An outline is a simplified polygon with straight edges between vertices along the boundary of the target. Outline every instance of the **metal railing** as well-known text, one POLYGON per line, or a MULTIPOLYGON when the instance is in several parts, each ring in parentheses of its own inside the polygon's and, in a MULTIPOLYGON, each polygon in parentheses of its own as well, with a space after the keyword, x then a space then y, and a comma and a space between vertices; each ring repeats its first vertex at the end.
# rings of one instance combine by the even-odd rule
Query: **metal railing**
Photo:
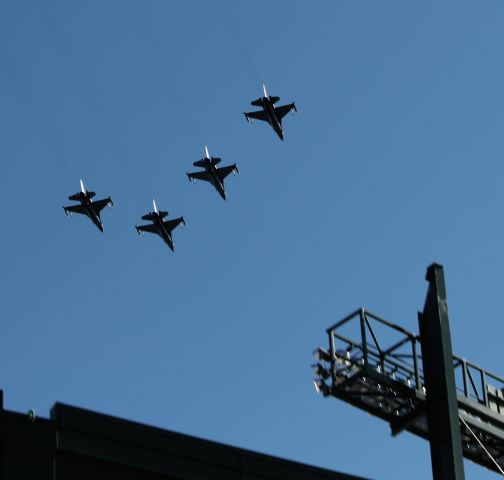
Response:
MULTIPOLYGON (((406 430, 425 439, 429 439, 429 421, 427 417, 428 388, 425 384, 420 349, 420 336, 388 321, 361 307, 327 329, 329 344, 328 350, 320 348, 313 352, 320 362, 314 365, 316 373, 315 387, 324 397, 333 396, 388 422, 394 436, 406 430)), ((457 355, 453 355, 453 364, 460 430, 460 438, 463 456, 494 471, 504 472, 504 379, 457 355)))
MULTIPOLYGON (((349 366, 372 369, 403 383, 413 389, 425 391, 423 372, 420 366, 421 356, 419 347, 420 336, 388 321, 363 308, 360 308, 327 329, 329 340, 329 353, 333 380, 337 380, 339 374, 345 370, 341 368, 342 362, 349 366), (352 339, 340 332, 345 328, 349 327, 353 322, 354 334, 352 339), (389 330, 385 338, 381 338, 377 331, 377 325, 389 330)), ((455 373, 457 392, 469 400, 476 402, 496 412, 504 414, 504 379, 455 354, 452 361, 455 373)))

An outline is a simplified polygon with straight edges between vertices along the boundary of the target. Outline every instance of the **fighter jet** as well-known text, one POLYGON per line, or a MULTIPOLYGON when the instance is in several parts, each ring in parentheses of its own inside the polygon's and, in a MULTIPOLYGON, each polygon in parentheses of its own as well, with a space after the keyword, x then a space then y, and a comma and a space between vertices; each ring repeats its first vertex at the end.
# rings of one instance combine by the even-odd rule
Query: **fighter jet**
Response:
POLYGON ((102 233, 103 231, 103 225, 100 216, 100 211, 107 206, 112 206, 114 205, 111 197, 95 201, 90 200, 97 194, 95 192, 87 191, 84 186, 83 180, 81 178, 80 183, 81 191, 73 195, 69 196, 69 200, 80 201, 80 205, 74 205, 63 208, 67 215, 72 215, 72 213, 86 214, 102 233))
POLYGON ((205 157, 202 159, 193 163, 194 166, 204 168, 205 170, 186 174, 191 182, 194 182, 196 179, 210 182, 225 201, 226 195, 224 187, 224 178, 231 173, 235 174, 239 172, 236 163, 232 165, 220 168, 217 168, 216 165, 221 162, 221 158, 213 157, 210 156, 207 145, 205 148, 205 157))
POLYGON ((263 85, 264 96, 251 102, 252 106, 262 107, 263 110, 259 111, 244 113, 246 120, 250 123, 254 119, 268 122, 283 142, 282 118, 291 111, 298 112, 294 103, 292 103, 287 105, 275 107, 274 104, 280 100, 280 97, 272 96, 268 95, 265 85, 263 85))
POLYGON ((159 211, 156 204, 155 199, 153 199, 153 211, 141 217, 143 220, 152 221, 153 223, 148 225, 136 226, 135 227, 139 235, 147 232, 157 234, 162 238, 172 251, 174 251, 174 245, 171 234, 174 229, 180 224, 186 225, 183 217, 167 221, 162 220, 168 215, 168 211, 159 211))

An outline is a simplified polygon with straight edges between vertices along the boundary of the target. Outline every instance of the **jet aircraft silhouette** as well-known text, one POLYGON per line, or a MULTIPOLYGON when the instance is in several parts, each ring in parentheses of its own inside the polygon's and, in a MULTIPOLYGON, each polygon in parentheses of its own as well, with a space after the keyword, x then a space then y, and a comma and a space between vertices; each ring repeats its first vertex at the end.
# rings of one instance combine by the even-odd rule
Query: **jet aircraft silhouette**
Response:
POLYGON ((144 220, 151 221, 154 223, 135 227, 139 235, 147 232, 157 234, 162 238, 172 251, 174 251, 174 244, 172 238, 172 231, 180 224, 186 225, 183 216, 176 219, 166 221, 162 220, 168 215, 168 211, 159 211, 156 204, 155 199, 153 199, 153 211, 141 217, 144 220))
POLYGON ((194 182, 196 179, 210 182, 225 201, 226 198, 226 193, 224 187, 224 178, 231 173, 239 173, 236 163, 225 167, 217 168, 216 165, 221 162, 221 158, 214 157, 210 156, 207 145, 205 148, 205 157, 202 159, 193 163, 194 166, 203 168, 206 170, 190 173, 186 173, 190 181, 194 182))
POLYGON ((255 106, 262 107, 262 110, 253 112, 244 112, 246 120, 250 123, 254 119, 268 122, 272 127, 282 141, 284 140, 282 125, 282 118, 291 111, 295 111, 297 114, 297 109, 294 103, 282 106, 275 107, 274 104, 280 100, 280 97, 272 96, 268 95, 265 85, 263 85, 264 96, 257 99, 251 102, 251 105, 255 106))
POLYGON ((80 204, 66 207, 62 207, 67 215, 72 215, 72 213, 77 213, 87 215, 102 233, 103 231, 103 224, 100 215, 100 211, 108 205, 114 205, 111 197, 99 200, 93 202, 92 199, 96 194, 95 192, 87 191, 84 186, 82 178, 80 181, 81 190, 75 194, 68 197, 71 200, 80 202, 80 204))

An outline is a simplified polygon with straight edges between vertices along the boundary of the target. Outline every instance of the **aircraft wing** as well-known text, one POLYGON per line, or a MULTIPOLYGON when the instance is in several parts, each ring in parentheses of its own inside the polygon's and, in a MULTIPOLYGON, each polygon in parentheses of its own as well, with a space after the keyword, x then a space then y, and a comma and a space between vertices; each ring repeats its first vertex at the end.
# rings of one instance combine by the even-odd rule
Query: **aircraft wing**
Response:
POLYGON ((179 217, 179 218, 171 220, 165 221, 164 224, 167 230, 171 233, 176 227, 182 223, 186 224, 185 223, 183 217, 179 217))
POLYGON ((223 167, 217 170, 217 174, 222 182, 224 179, 226 177, 231 173, 236 170, 236 169, 235 165, 231 165, 229 166, 223 167))
POLYGON ((87 214, 87 213, 83 205, 81 204, 77 204, 79 205, 74 205, 66 207, 64 207, 65 212, 76 213, 83 214, 87 214))
POLYGON ((247 118, 248 119, 254 119, 268 122, 268 118, 267 115, 263 109, 262 111, 258 111, 245 113, 245 115, 247 118))
POLYGON ((294 109, 294 104, 287 104, 289 105, 280 106, 275 108, 274 110, 278 119, 279 120, 280 120, 286 115, 294 109))
POLYGON ((202 171, 198 172, 188 173, 189 178, 195 180, 195 179, 200 180, 207 181, 211 182, 211 176, 208 172, 204 171, 202 171))
POLYGON ((150 233, 159 234, 157 227, 153 224, 148 224, 146 225, 138 226, 136 227, 139 232, 146 232, 150 233))
POLYGON ((112 203, 112 201, 110 197, 105 199, 104 199, 93 202, 92 201, 92 205, 97 213, 98 213, 110 203, 112 203))

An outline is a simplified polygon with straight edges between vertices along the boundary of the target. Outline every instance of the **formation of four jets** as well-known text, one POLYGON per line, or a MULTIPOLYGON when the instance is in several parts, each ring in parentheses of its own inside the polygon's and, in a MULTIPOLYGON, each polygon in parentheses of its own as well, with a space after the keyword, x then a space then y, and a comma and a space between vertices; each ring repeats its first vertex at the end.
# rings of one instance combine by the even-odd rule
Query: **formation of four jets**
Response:
MULTIPOLYGON (((255 119, 269 123, 280 139, 284 139, 283 135, 282 120, 287 113, 297 110, 294 103, 276 107, 274 106, 281 98, 268 95, 265 85, 263 85, 264 96, 252 101, 250 105, 262 107, 262 110, 243 113, 249 123, 255 119)), ((200 167, 205 169, 186 174, 191 182, 197 180, 208 181, 225 201, 226 193, 224 187, 224 179, 230 174, 239 173, 236 163, 228 166, 217 168, 217 164, 221 163, 221 158, 211 156, 206 145, 205 148, 205 157, 193 163, 194 167, 200 167)), ((95 201, 91 200, 97 193, 85 189, 84 182, 80 180, 81 191, 68 197, 71 201, 76 201, 80 203, 63 208, 67 216, 75 213, 87 215, 102 233, 103 225, 100 214, 105 207, 114 205, 111 197, 95 201)), ((184 218, 180 217, 172 220, 163 220, 168 216, 168 212, 159 210, 153 198, 153 210, 141 218, 152 223, 135 227, 139 234, 152 233, 159 235, 173 252, 174 244, 172 238, 172 231, 181 224, 185 226, 184 218)))

